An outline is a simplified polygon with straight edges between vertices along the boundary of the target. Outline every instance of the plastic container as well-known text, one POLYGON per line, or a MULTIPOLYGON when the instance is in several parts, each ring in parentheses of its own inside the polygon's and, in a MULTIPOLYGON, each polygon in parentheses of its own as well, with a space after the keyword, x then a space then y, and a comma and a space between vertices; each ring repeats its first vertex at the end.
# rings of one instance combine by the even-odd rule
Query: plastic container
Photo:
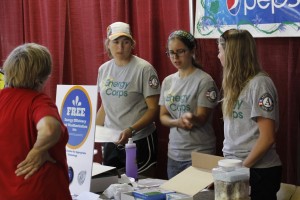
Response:
POLYGON ((250 200, 249 193, 249 169, 242 166, 242 161, 235 159, 223 159, 218 162, 218 167, 212 169, 212 173, 214 180, 215 200, 250 200))
POLYGON ((135 179, 136 181, 138 177, 138 171, 136 159, 136 144, 134 143, 133 142, 132 138, 130 138, 129 137, 128 142, 125 146, 126 156, 126 173, 127 177, 130 177, 135 179))

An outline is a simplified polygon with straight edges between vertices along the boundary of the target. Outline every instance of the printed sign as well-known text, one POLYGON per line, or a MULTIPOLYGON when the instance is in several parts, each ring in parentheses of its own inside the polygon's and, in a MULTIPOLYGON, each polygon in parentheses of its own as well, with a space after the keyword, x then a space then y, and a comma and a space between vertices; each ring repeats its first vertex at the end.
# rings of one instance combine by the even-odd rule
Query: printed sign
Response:
POLYGON ((195 38, 217 38, 225 31, 231 28, 244 29, 249 30, 254 37, 300 37, 300 0, 197 0, 196 6, 195 31, 195 38))
POLYGON ((76 149, 80 148, 87 138, 89 132, 91 120, 91 106, 90 108, 91 103, 88 94, 86 94, 86 91, 79 87, 75 87, 68 93, 63 101, 63 104, 61 114, 62 119, 64 123, 68 127, 69 135, 68 147, 72 149, 76 149))
POLYGON ((90 191, 93 159, 94 152, 95 130, 95 124, 97 104, 97 86, 85 86, 63 85, 57 85, 57 93, 56 104, 60 111, 61 118, 68 130, 69 134, 69 138, 66 149, 68 166, 69 166, 69 170, 70 190, 73 197, 77 196, 83 192, 90 191))

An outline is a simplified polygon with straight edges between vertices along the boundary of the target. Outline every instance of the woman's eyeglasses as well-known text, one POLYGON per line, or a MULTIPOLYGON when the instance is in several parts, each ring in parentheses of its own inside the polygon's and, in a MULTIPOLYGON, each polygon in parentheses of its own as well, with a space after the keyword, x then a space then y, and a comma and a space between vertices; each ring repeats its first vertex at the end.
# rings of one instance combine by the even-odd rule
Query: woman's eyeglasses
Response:
POLYGON ((183 56, 187 50, 185 49, 178 49, 176 52, 172 51, 166 51, 166 54, 167 56, 172 58, 179 57, 183 56))

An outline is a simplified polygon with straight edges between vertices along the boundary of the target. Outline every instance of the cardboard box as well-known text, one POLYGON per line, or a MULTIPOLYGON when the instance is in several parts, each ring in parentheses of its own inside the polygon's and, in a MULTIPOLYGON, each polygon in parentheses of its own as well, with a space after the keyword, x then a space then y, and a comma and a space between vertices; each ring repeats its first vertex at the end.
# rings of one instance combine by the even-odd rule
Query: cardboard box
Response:
POLYGON ((93 163, 92 173, 91 186, 90 191, 95 193, 99 193, 102 192, 108 188, 111 184, 115 184, 118 183, 118 179, 119 175, 117 170, 115 167, 105 166, 98 163, 93 163))
POLYGON ((192 152, 192 166, 188 168, 182 172, 160 186, 162 188, 168 190, 173 190, 179 193, 188 195, 193 196, 193 199, 204 199, 198 197, 203 196, 204 193, 211 196, 212 192, 206 191, 201 194, 202 190, 214 182, 213 177, 211 172, 212 168, 217 167, 219 160, 224 159, 223 157, 206 154, 201 153, 197 152, 192 152))

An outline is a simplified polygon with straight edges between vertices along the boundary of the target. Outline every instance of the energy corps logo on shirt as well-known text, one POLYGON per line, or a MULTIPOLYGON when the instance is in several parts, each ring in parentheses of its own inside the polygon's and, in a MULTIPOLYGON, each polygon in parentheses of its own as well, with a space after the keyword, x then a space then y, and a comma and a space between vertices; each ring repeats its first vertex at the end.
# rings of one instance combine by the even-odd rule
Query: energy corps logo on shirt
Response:
POLYGON ((109 78, 103 81, 101 87, 102 85, 103 90, 105 90, 105 94, 109 96, 115 96, 120 98, 120 97, 124 96, 124 97, 128 96, 128 92, 127 90, 130 83, 131 82, 119 81, 115 81, 111 78, 109 78))
POLYGON ((243 103, 243 100, 237 100, 234 107, 233 114, 233 118, 237 119, 236 118, 242 119, 244 118, 243 115, 244 115, 242 111, 241 107, 243 103))
POLYGON ((165 100, 166 107, 167 105, 172 111, 176 111, 187 112, 191 110, 191 108, 189 104, 188 105, 188 101, 191 95, 180 95, 168 93, 165 100))
POLYGON ((62 105, 61 112, 61 117, 63 122, 67 128, 69 133, 69 140, 67 146, 72 149, 76 149, 80 147, 85 141, 87 139, 91 124, 91 116, 92 112, 91 110, 92 106, 87 91, 83 87, 79 86, 73 86, 68 92, 64 98, 62 105))

